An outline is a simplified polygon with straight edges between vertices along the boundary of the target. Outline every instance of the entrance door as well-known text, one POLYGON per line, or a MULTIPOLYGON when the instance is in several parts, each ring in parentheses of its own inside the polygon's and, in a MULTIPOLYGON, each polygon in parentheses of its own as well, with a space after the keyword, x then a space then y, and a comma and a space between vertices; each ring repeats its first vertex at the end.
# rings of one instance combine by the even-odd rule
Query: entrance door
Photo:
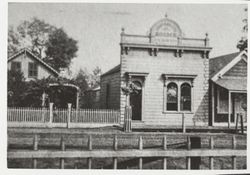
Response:
POLYGON ((132 120, 140 120, 143 118, 141 117, 142 111, 142 86, 140 82, 138 81, 133 81, 134 86, 135 85, 137 90, 134 92, 130 94, 130 104, 132 108, 132 120))

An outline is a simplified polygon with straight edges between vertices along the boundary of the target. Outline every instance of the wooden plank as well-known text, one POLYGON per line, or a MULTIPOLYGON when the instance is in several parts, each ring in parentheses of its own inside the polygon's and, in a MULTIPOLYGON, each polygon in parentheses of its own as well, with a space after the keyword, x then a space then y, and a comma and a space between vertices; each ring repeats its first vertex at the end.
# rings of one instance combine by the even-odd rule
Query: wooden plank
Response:
MULTIPOLYGON (((37 134, 34 135, 33 144, 33 149, 34 151, 38 151, 38 138, 37 134)), ((37 167, 37 158, 33 158, 33 168, 36 169, 37 167)))
POLYGON ((113 158, 113 169, 117 169, 117 158, 113 158))
POLYGON ((87 158, 88 169, 91 169, 92 165, 92 158, 90 157, 87 158))
MULTIPOLYGON (((65 151, 65 142, 63 137, 61 137, 61 149, 64 153, 65 151)), ((60 158, 60 168, 63 169, 64 169, 64 158, 60 158)))
POLYGON ((228 128, 230 128, 231 120, 231 93, 232 92, 228 91, 228 128))
POLYGON ((166 170, 167 168, 167 158, 165 156, 163 159, 163 169, 166 170))
POLYGON ((186 114, 182 113, 182 132, 185 133, 186 131, 186 126, 185 119, 185 115, 186 114))
POLYGON ((89 135, 88 140, 88 150, 92 151, 90 150, 92 150, 92 137, 93 136, 89 135))
POLYGON ((190 170, 191 168, 191 158, 190 157, 186 157, 186 169, 190 170))
POLYGON ((246 156, 246 150, 221 149, 215 149, 211 150, 205 149, 181 150, 160 150, 150 149, 142 150, 134 149, 131 149, 127 150, 116 150, 118 151, 110 150, 92 150, 90 151, 86 150, 82 150, 70 151, 72 150, 62 151, 42 150, 36 151, 28 150, 30 151, 24 150, 22 150, 8 151, 7 156, 8 154, 8 158, 64 158, 62 157, 66 158, 83 157, 81 158, 96 157, 102 158, 109 157, 200 157, 207 157, 212 156, 216 157, 229 156, 246 156))
POLYGON ((237 165, 236 162, 236 156, 232 156, 232 169, 236 170, 234 169, 238 168, 235 166, 237 165))
POLYGON ((118 142, 117 135, 114 136, 113 144, 113 148, 115 151, 118 150, 118 142))
MULTIPOLYGON (((139 146, 139 150, 143 150, 143 143, 142 136, 139 136, 139 141, 138 142, 139 146)), ((142 169, 143 164, 143 160, 142 157, 139 157, 139 169, 142 169)))

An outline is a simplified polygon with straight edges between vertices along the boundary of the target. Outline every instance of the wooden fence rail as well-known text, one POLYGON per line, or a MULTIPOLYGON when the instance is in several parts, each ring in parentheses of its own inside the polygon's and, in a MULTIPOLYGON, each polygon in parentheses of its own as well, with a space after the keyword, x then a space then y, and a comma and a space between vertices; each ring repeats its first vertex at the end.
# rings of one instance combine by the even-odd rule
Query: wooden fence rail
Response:
POLYGON ((71 103, 68 109, 53 109, 53 103, 51 103, 49 109, 47 108, 8 108, 7 113, 7 119, 9 127, 69 127, 85 127, 90 126, 87 124, 93 124, 92 127, 96 124, 105 125, 114 125, 114 124, 118 125, 120 122, 120 111, 111 109, 81 109, 77 110, 71 109, 71 103))
POLYGON ((167 159, 170 157, 186 157, 186 169, 191 169, 193 163, 190 158, 197 157, 209 157, 209 169, 214 169, 214 157, 231 157, 232 159, 231 163, 232 163, 231 169, 236 169, 236 158, 239 156, 246 156, 246 149, 236 149, 236 139, 234 135, 232 138, 232 149, 214 149, 214 140, 212 135, 209 141, 210 145, 210 149, 191 149, 190 136, 187 137, 186 149, 167 149, 167 140, 166 136, 163 136, 162 144, 162 148, 154 149, 143 149, 143 140, 142 136, 139 136, 138 141, 138 149, 118 149, 118 139, 116 135, 114 136, 113 143, 113 150, 93 150, 93 140, 91 135, 88 136, 88 150, 66 150, 65 140, 61 136, 61 141, 60 150, 38 150, 38 139, 37 135, 34 135, 33 150, 22 150, 8 151, 8 159, 25 158, 33 158, 33 167, 37 169, 37 159, 44 158, 60 158, 60 168, 64 169, 64 158, 87 158, 87 165, 90 170, 92 166, 92 158, 113 158, 113 169, 117 169, 118 158, 122 158, 126 157, 133 158, 138 158, 138 165, 139 169, 143 169, 143 158, 148 157, 156 157, 162 159, 162 168, 167 170, 167 159))

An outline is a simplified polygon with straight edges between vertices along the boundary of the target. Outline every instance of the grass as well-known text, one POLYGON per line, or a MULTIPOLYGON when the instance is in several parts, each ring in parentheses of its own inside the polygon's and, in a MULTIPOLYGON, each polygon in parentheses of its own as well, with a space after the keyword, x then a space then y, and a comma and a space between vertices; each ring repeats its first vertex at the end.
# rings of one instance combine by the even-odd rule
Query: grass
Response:
MULTIPOLYGON (((126 133, 114 130, 102 130, 98 129, 82 130, 82 133, 78 130, 71 130, 71 132, 53 132, 53 130, 40 130, 38 131, 33 129, 22 131, 13 129, 8 131, 8 150, 25 149, 32 149, 33 139, 33 133, 39 133, 39 144, 38 146, 40 150, 60 150, 60 138, 65 137, 66 150, 69 149, 87 150, 88 135, 91 134, 93 139, 93 149, 102 149, 104 150, 113 148, 113 136, 116 134, 118 138, 118 149, 138 149, 138 136, 142 134, 143 140, 143 149, 156 148, 161 148, 163 135, 167 136, 168 149, 181 149, 186 148, 185 144, 187 135, 199 135, 201 138, 201 148, 209 148, 209 139, 211 135, 213 135, 215 144, 214 148, 223 149, 232 147, 232 134, 226 134, 222 133, 218 134, 198 133, 193 134, 191 133, 187 134, 175 133, 151 132, 143 133, 144 132, 126 133), (179 143, 184 143, 184 145, 179 145, 179 143)), ((138 159, 134 158, 118 158, 118 169, 138 169, 138 159)), ((96 158, 92 160, 92 169, 112 169, 112 158, 96 158)), ((8 159, 8 168, 32 168, 32 159, 8 159)), ((65 168, 70 168, 87 169, 87 160, 82 158, 76 158, 74 159, 65 159, 65 168)), ((149 158, 143 158, 143 169, 162 169, 162 162, 161 158, 149 158)), ((168 158, 167 161, 168 169, 186 169, 186 159, 182 157, 178 158, 168 158)), ((214 160, 215 169, 231 169, 231 157, 216 157, 214 160)), ((38 159, 38 168, 59 168, 59 159, 38 159)), ((236 135, 237 144, 236 149, 246 149, 246 135, 236 135)), ((246 169, 246 157, 237 157, 237 169, 246 169)), ((202 157, 200 169, 209 169, 209 159, 206 157, 202 157)))

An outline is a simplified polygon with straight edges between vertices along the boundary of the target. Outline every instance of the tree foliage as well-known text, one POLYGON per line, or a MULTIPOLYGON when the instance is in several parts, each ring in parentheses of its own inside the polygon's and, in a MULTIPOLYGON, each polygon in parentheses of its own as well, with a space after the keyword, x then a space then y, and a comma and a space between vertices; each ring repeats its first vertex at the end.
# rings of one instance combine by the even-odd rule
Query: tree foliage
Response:
MULTIPOLYGON (((243 18, 244 27, 243 25, 242 32, 244 36, 239 40, 239 42, 237 44, 237 48, 241 51, 246 49, 248 46, 248 40, 247 36, 248 28, 248 21, 246 17, 244 20, 243 18)), ((245 10, 245 12, 247 12, 247 8, 243 10, 245 10)))
POLYGON ((76 53, 78 50, 77 41, 68 36, 62 28, 58 28, 54 26, 49 24, 44 21, 37 18, 33 18, 29 21, 25 20, 19 25, 15 28, 12 26, 9 27, 8 36, 8 54, 9 56, 26 47, 30 49, 34 53, 40 57, 54 68, 59 71, 62 69, 67 69, 70 64, 72 59, 76 57, 76 53))
POLYGON ((22 72, 14 70, 9 70, 8 73, 8 106, 23 106, 24 97, 24 93, 26 89, 26 86, 24 77, 22 72))

